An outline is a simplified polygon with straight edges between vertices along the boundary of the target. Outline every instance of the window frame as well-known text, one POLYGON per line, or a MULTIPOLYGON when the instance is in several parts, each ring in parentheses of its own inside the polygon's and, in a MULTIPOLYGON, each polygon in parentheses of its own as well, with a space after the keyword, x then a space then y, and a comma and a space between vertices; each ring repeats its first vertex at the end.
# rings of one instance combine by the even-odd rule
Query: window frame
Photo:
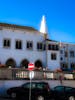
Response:
POLYGON ((43 46, 44 47, 42 42, 37 42, 37 50, 39 51, 43 51, 44 50, 43 46))
POLYGON ((26 41, 26 49, 29 50, 33 50, 33 41, 26 41), (29 46, 28 47, 28 45, 29 45, 29 46), (30 47, 30 45, 31 45, 31 46, 30 47))
POLYGON ((51 60, 56 60, 57 58, 57 54, 55 53, 51 53, 51 60))
POLYGON ((74 57, 74 55, 75 55, 73 50, 71 50, 70 53, 70 57, 74 57))
POLYGON ((21 50, 22 48, 22 40, 16 40, 15 43, 15 49, 21 50))
POLYGON ((6 48, 10 48, 11 46, 11 39, 7 38, 4 38, 3 41, 3 47, 6 48))

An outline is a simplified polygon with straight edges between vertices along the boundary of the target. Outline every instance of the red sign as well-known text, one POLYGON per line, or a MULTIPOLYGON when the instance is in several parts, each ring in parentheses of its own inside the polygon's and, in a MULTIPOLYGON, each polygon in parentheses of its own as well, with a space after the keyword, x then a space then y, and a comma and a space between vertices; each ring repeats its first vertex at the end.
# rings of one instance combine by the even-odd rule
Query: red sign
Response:
POLYGON ((33 70, 34 68, 34 64, 33 63, 29 63, 28 66, 28 70, 33 70))

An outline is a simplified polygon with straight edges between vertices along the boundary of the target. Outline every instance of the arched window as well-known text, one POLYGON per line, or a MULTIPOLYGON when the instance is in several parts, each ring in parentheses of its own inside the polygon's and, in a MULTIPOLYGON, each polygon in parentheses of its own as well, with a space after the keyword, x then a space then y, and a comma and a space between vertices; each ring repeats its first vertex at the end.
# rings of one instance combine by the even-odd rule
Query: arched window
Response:
POLYGON ((21 66, 21 67, 26 68, 28 68, 28 63, 30 62, 26 59, 24 59, 23 61, 22 59, 21 66))
POLYGON ((38 68, 42 68, 42 62, 39 60, 38 59, 35 63, 35 67, 38 68))
POLYGON ((6 61, 6 66, 9 67, 14 68, 16 66, 16 62, 11 58, 6 61))

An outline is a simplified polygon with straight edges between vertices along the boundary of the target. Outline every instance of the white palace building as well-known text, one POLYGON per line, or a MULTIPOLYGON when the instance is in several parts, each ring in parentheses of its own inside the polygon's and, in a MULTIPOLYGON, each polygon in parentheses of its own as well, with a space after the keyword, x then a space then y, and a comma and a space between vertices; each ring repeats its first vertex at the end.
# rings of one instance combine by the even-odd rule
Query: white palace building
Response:
POLYGON ((27 26, 23 26, 11 24, 5 23, 0 23, 0 63, 4 65, 8 68, 9 67, 15 68, 19 68, 23 67, 24 68, 28 68, 28 63, 34 63, 35 65, 35 67, 42 68, 48 68, 50 70, 55 70, 61 68, 64 70, 69 69, 75 69, 75 44, 65 43, 52 40, 48 38, 48 33, 47 31, 45 17, 43 16, 41 23, 40 30, 41 31, 39 31, 32 27, 27 26))

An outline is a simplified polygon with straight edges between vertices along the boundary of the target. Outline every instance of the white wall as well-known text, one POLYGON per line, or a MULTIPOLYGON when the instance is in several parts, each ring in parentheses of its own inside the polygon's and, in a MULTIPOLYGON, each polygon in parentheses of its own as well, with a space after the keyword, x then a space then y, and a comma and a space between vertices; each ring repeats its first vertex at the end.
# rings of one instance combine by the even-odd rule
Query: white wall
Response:
POLYGON ((26 31, 22 31, 18 30, 13 31, 10 29, 3 29, 5 30, 0 30, 0 60, 2 64, 6 64, 5 63, 9 58, 13 58, 16 62, 16 63, 18 67, 23 59, 28 59, 29 61, 34 63, 36 60, 40 59, 44 64, 45 65, 46 64, 45 51, 37 51, 37 42, 43 42, 44 39, 42 35, 40 34, 39 36, 39 33, 33 33, 35 32, 31 33, 33 32, 30 33, 26 31), (8 38, 11 39, 11 47, 9 48, 3 48, 3 40, 4 38, 8 38), (17 39, 20 40, 22 40, 23 46, 22 50, 19 50, 15 49, 15 42, 17 39), (26 41, 29 41, 27 40, 32 41, 33 41, 33 46, 34 44, 33 49, 34 50, 27 50, 26 47, 26 41))
POLYGON ((54 70, 58 68, 60 68, 60 58, 59 51, 51 51, 51 50, 47 52, 47 58, 48 62, 47 60, 48 66, 48 67, 50 70, 54 70), (52 60, 51 57, 51 53, 56 53, 57 57, 56 55, 56 60, 52 60))
POLYGON ((68 67, 70 68, 71 67, 71 63, 75 63, 75 44, 67 44, 63 43, 63 46, 59 49, 64 51, 62 52, 64 53, 60 54, 60 59, 62 56, 63 59, 59 61, 62 63, 67 63, 68 61, 68 67), (74 51, 74 57, 70 57, 70 51, 74 51), (65 55, 65 51, 69 52, 68 53, 68 57, 63 56, 65 55))
MULTIPOLYGON (((58 50, 47 50, 47 63, 48 67, 50 70, 54 70, 58 68, 60 68, 60 51, 58 50), (52 60, 51 58, 51 54, 54 53, 56 54, 56 60, 52 60)), ((58 45, 58 42, 52 41, 48 41, 48 44, 51 44, 58 45)))

